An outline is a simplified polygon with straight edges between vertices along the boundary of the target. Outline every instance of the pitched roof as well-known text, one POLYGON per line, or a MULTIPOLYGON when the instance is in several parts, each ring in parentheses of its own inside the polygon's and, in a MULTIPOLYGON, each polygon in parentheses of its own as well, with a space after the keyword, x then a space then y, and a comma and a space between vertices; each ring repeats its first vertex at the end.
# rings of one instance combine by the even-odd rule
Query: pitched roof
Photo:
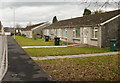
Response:
POLYGON ((25 31, 30 30, 32 29, 45 23, 45 22, 37 24, 36 24, 29 26, 25 27, 27 28, 21 29, 25 31))
POLYGON ((57 21, 59 22, 54 23, 47 27, 45 28, 63 28, 67 27, 65 28, 69 27, 82 26, 96 26, 94 25, 102 23, 120 14, 120 8, 119 10, 111 11, 97 14, 89 15, 81 17, 74 18, 65 20, 57 21))
POLYGON ((14 28, 12 28, 4 27, 5 32, 13 32, 14 34, 14 28))

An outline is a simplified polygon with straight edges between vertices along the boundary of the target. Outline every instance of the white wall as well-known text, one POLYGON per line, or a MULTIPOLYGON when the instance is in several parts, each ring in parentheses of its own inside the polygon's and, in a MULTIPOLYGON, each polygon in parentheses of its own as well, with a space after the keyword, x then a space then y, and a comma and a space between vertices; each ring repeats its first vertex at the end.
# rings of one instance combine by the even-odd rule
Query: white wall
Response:
POLYGON ((26 35, 26 37, 31 38, 32 38, 32 31, 21 31, 23 32, 21 33, 26 35))
MULTIPOLYGON (((83 30, 84 28, 87 28, 87 43, 88 45, 97 46, 99 47, 100 46, 100 38, 101 38, 100 33, 101 32, 98 26, 98 40, 91 40, 92 39, 92 27, 80 27, 80 38, 75 38, 73 37, 73 28, 67 28, 67 40, 62 37, 62 29, 57 29, 57 35, 58 37, 61 37, 61 39, 62 41, 71 42, 71 43, 81 43, 81 44, 84 44, 84 31, 83 30), (73 41, 73 39, 80 39, 80 41, 79 40, 75 40, 73 41), (63 39, 62 38, 63 38, 63 39)), ((47 33, 49 32, 49 29, 46 29, 44 30, 44 35, 49 35, 49 36, 52 36, 50 34, 47 33)), ((52 31, 55 33, 55 30, 52 31)))
MULTIPOLYGON (((97 46, 99 46, 98 43, 99 40, 91 40, 92 38, 92 27, 89 27, 88 30, 88 45, 97 46)), ((98 31, 99 33, 99 30, 98 31)))
POLYGON ((62 31, 61 29, 57 29, 57 35, 58 37, 62 37, 62 33, 61 35, 62 31))
POLYGON ((11 33, 12 32, 5 32, 5 35, 9 35, 10 37, 11 33))

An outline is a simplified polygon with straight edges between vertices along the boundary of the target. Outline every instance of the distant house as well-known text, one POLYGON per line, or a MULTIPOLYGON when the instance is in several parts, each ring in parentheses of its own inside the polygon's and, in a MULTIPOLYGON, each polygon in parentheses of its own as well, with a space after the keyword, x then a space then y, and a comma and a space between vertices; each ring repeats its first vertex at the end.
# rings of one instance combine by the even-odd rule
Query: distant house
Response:
POLYGON ((21 35, 22 31, 23 30, 26 28, 15 28, 15 31, 16 35, 21 35))
POLYGON ((14 28, 6 27, 4 27, 4 30, 6 34, 13 35, 15 31, 14 28))
POLYGON ((109 40, 112 39, 117 39, 117 45, 119 45, 120 47, 120 10, 114 10, 116 11, 111 11, 103 13, 96 14, 80 17, 64 20, 62 20, 52 24, 44 29, 44 35, 48 35, 52 37, 56 37, 54 36, 61 37, 59 38, 63 41, 74 43, 86 44, 99 47, 101 48, 102 47, 109 47, 109 40))
MULTIPOLYGON (((14 33, 17 34, 16 31, 17 28, 5 27, 3 27, 5 35, 13 35, 14 33)), ((2 25, 0 21, 0 31, 2 34, 2 30, 1 32, 2 29, 2 25)))
POLYGON ((25 37, 32 38, 34 32, 35 33, 37 34, 37 37, 42 37, 43 34, 42 30, 46 27, 50 25, 51 24, 47 22, 43 22, 43 23, 36 24, 34 25, 28 26, 25 28, 21 30, 21 34, 23 34, 27 36, 25 37))

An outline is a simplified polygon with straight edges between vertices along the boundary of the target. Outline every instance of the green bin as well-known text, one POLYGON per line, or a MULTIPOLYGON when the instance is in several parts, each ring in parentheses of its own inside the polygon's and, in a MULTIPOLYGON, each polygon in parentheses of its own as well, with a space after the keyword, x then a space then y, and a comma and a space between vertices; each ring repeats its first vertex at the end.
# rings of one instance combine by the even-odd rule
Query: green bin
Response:
POLYGON ((49 40, 49 36, 46 36, 45 34, 45 42, 48 42, 49 40))
POLYGON ((116 39, 111 39, 110 42, 110 51, 116 51, 117 50, 116 43, 116 39))
POLYGON ((54 40, 54 42, 55 46, 59 46, 60 44, 60 38, 59 37, 55 37, 54 40))

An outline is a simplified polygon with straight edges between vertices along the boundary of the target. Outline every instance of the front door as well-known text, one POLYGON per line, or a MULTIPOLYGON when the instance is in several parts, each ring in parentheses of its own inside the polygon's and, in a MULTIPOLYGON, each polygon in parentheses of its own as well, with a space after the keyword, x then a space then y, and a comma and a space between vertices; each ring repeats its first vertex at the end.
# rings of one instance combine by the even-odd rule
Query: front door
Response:
POLYGON ((87 28, 83 28, 83 40, 84 44, 87 44, 87 39, 88 35, 87 37, 88 32, 87 28))

